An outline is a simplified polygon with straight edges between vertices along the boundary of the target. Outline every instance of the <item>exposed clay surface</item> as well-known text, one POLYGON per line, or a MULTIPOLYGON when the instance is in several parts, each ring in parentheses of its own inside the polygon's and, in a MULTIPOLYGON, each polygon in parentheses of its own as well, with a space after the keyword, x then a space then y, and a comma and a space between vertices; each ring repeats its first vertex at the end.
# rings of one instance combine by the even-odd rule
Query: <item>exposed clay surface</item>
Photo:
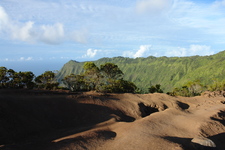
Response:
POLYGON ((101 150, 185 150, 210 149, 225 150, 225 98, 222 96, 201 96, 189 98, 181 97, 172 97, 165 94, 101 94, 93 92, 81 93, 52 92, 46 91, 12 90, 0 90, 0 149, 5 150, 82 150, 90 149, 101 150))

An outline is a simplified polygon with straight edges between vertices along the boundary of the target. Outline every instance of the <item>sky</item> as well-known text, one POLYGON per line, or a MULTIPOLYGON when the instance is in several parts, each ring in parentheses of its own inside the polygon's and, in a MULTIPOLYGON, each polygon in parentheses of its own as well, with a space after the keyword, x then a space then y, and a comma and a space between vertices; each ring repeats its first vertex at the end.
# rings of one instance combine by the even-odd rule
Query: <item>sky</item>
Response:
POLYGON ((164 56, 171 57, 177 56, 180 57, 198 55, 202 56, 215 54, 221 51, 225 50, 225 0, 103 0, 18 0, 0 0, 0 65, 16 71, 32 71, 37 75, 41 74, 45 71, 51 71, 60 70, 66 62, 70 60, 83 61, 92 61, 97 60, 103 57, 115 57, 120 56, 133 58, 153 56, 158 57, 164 56))

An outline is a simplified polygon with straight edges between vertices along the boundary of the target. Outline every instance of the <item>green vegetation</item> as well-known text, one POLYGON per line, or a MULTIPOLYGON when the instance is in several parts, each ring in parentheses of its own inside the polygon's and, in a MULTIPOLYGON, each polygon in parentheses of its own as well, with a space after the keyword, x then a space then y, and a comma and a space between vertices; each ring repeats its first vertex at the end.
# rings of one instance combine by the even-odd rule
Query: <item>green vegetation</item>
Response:
POLYGON ((27 72, 16 72, 12 69, 8 69, 4 67, 0 67, 0 88, 26 88, 53 89, 58 88, 59 82, 72 91, 87 91, 94 90, 100 92, 111 92, 122 93, 126 92, 139 93, 159 93, 166 92, 171 95, 176 96, 176 95, 187 96, 196 96, 207 90, 212 91, 225 91, 225 51, 224 51, 217 54, 209 56, 176 57, 161 57, 157 58, 152 56, 145 58, 136 58, 136 59, 120 57, 110 58, 103 58, 93 62, 82 62, 70 61, 64 65, 62 69, 56 74, 51 71, 47 71, 41 75, 35 77, 33 73, 29 71, 27 72))
POLYGON ((174 88, 172 92, 168 92, 169 95, 176 96, 183 96, 187 97, 196 96, 200 95, 201 93, 207 90, 208 90, 206 86, 203 86, 200 82, 200 80, 195 80, 197 81, 190 81, 186 84, 184 85, 180 88, 174 88))
POLYGON ((214 79, 212 84, 207 86, 207 89, 210 91, 225 91, 225 80, 221 81, 220 81, 216 79, 214 79))
POLYGON ((154 87, 153 85, 148 89, 149 91, 149 93, 163 93, 163 91, 160 87, 162 86, 160 84, 156 84, 154 87))
MULTIPOLYGON (((225 76, 225 51, 209 56, 203 56, 181 57, 155 57, 151 56, 146 58, 136 58, 136 59, 121 57, 107 58, 103 58, 93 62, 98 68, 100 65, 108 62, 117 65, 124 74, 123 79, 132 82, 139 88, 142 93, 147 93, 149 92, 148 88, 152 85, 160 84, 161 86, 160 88, 165 92, 169 92, 173 91, 174 87, 181 87, 191 81, 199 80, 202 85, 210 85, 214 83, 214 79, 217 79, 219 81, 223 81, 225 76)), ((75 75, 80 74, 84 71, 83 66, 85 62, 70 61, 64 65, 57 75, 58 83, 65 77, 71 74, 75 75)))
POLYGON ((47 71, 43 74, 35 78, 35 75, 31 72, 30 71, 26 72, 16 72, 12 69, 8 69, 5 67, 0 67, 0 88, 26 88, 31 89, 35 88, 44 89, 53 89, 57 87, 59 83, 55 81, 55 73, 51 72, 52 71, 47 71))
POLYGON ((35 82, 38 88, 45 89, 56 89, 58 87, 59 83, 55 81, 55 73, 54 73, 51 71, 48 71, 44 72, 44 73, 40 75, 35 78, 35 82))
POLYGON ((14 70, 10 69, 9 70, 5 67, 0 67, 0 88, 33 88, 35 84, 34 85, 33 78, 34 80, 34 75, 33 73, 29 71, 30 72, 15 72, 14 70))
POLYGON ((100 68, 95 65, 95 63, 91 62, 85 62, 83 66, 84 72, 80 74, 76 75, 72 74, 68 76, 64 77, 63 82, 71 91, 87 91, 94 90, 99 92, 116 93, 124 93, 126 92, 133 93, 135 92, 137 88, 134 83, 133 83, 129 81, 123 80, 122 75, 123 77, 123 73, 118 67, 118 66, 112 63, 106 63, 100 66, 100 68))

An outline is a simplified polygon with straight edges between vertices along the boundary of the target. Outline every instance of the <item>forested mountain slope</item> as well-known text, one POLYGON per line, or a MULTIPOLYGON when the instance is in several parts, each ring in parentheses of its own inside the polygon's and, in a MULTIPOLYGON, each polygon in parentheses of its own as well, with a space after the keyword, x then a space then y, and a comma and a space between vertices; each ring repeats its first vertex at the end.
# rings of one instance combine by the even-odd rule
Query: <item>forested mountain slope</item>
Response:
MULTIPOLYGON (((107 58, 103 58, 92 62, 99 66, 107 62, 110 62, 116 64, 123 71, 124 75, 124 79, 134 82, 139 88, 145 91, 152 85, 157 84, 161 84, 162 89, 166 92, 171 91, 173 88, 182 86, 183 85, 190 81, 200 80, 202 84, 206 85, 212 83, 214 79, 223 80, 225 79, 225 51, 209 56, 202 56, 180 57, 156 57, 150 56, 146 58, 135 58, 137 59, 121 57, 107 58)), ((83 64, 86 62, 77 62, 71 60, 63 66, 57 75, 58 82, 66 76, 72 74, 70 73, 76 74, 80 74, 83 70, 83 64)))

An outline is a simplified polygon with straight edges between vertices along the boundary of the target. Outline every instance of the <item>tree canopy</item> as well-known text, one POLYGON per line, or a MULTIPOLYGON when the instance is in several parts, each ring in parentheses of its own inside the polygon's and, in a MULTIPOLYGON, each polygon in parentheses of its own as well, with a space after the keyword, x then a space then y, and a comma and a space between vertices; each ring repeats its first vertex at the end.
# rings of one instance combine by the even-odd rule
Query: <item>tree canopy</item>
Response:
POLYGON ((5 67, 0 67, 0 88, 32 88, 34 87, 34 83, 33 80, 35 76, 31 71, 25 72, 16 72, 12 69, 8 69, 5 67))
POLYGON ((44 72, 44 73, 40 75, 35 78, 35 82, 36 82, 38 87, 41 88, 46 89, 50 89, 57 88, 59 84, 60 83, 56 82, 55 77, 55 73, 51 71, 48 71, 44 72))
POLYGON ((100 70, 103 74, 105 77, 105 78, 117 80, 115 79, 121 79, 123 75, 123 72, 120 70, 118 66, 112 63, 106 63, 100 66, 100 70))
POLYGON ((100 66, 100 68, 96 66, 93 62, 86 62, 83 67, 84 68, 84 72, 80 74, 76 75, 72 74, 68 76, 67 76, 63 79, 63 83, 71 90, 73 91, 88 90, 95 90, 101 92, 115 92, 119 93, 128 92, 135 92, 136 88, 137 88, 135 84, 131 82, 124 80, 122 79, 123 73, 118 66, 112 63, 106 63, 100 66))
POLYGON ((30 71, 22 72, 21 71, 17 72, 12 69, 8 69, 5 67, 0 67, 0 88, 26 88, 31 89, 35 88, 52 89, 57 87, 59 83, 55 81, 55 73, 54 73, 51 71, 47 71, 41 75, 40 75, 37 77, 35 77, 34 73, 30 71))

